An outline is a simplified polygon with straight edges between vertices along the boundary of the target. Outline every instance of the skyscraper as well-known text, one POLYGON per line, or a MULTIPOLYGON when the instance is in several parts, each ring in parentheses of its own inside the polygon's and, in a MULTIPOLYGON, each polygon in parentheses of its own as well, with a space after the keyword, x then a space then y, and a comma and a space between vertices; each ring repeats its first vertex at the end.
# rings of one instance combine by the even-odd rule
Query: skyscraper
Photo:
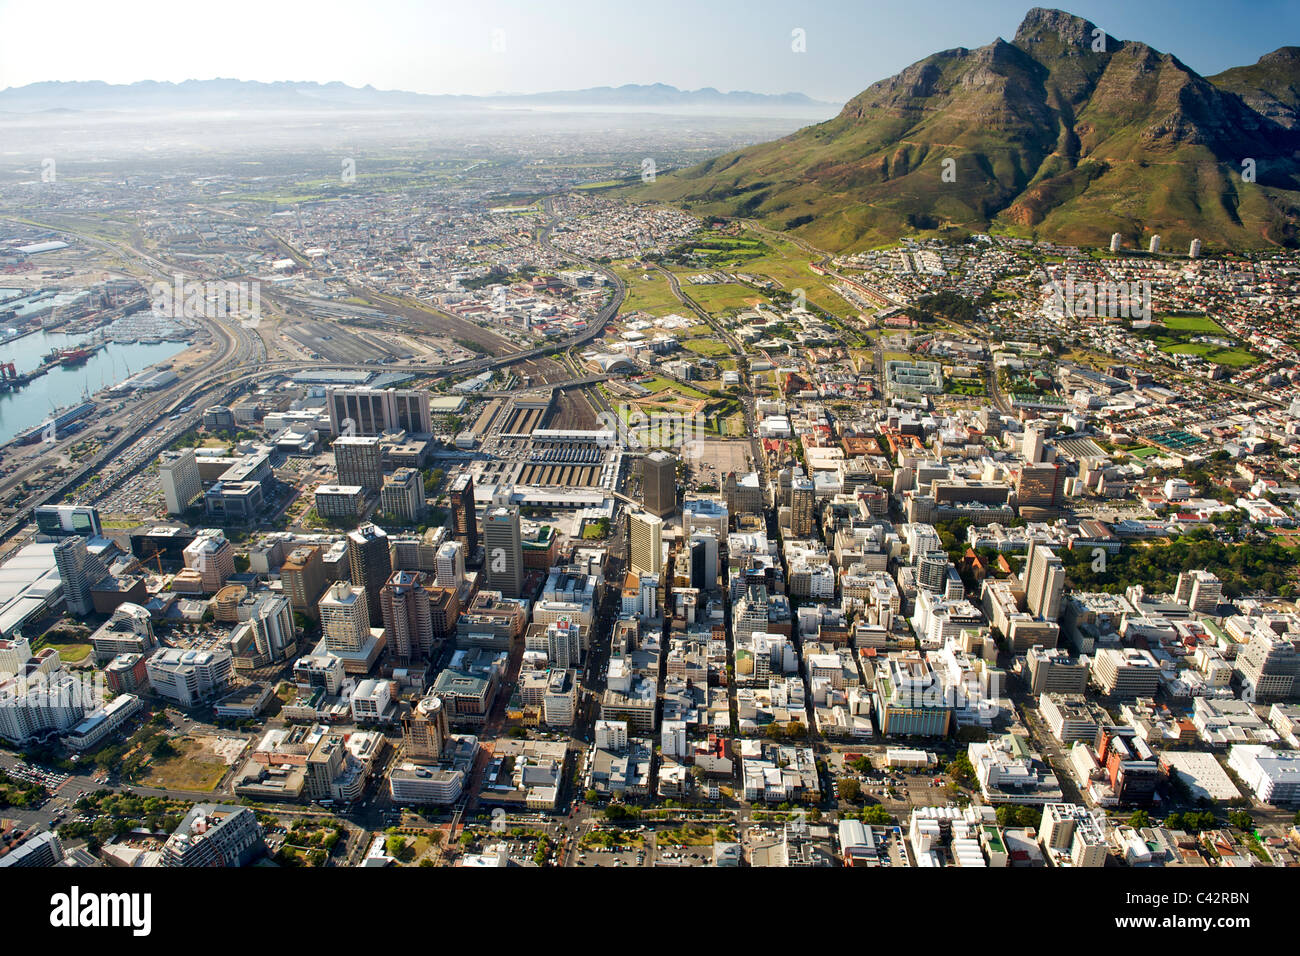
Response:
POLYGON ((433 649, 434 634, 425 575, 421 572, 399 570, 392 573, 381 592, 381 611, 389 650, 396 661, 403 663, 429 657, 433 649))
POLYGON ((439 587, 447 587, 458 588, 465 579, 465 547, 460 541, 446 541, 438 548, 436 560, 436 582, 439 587))
POLYGON ((315 618, 318 614, 317 603, 328 582, 321 555, 321 550, 318 546, 305 545, 294 549, 288 556, 281 567, 281 578, 283 590, 293 611, 300 612, 315 618))
POLYGON ((497 506, 489 509, 485 515, 483 531, 485 554, 484 563, 486 588, 500 591, 504 597, 518 598, 522 596, 523 586, 523 552, 519 509, 515 506, 497 506))
POLYGON ((629 568, 635 574, 660 574, 663 563, 662 529, 664 524, 660 517, 644 512, 629 513, 629 568))
POLYGON ((159 477, 168 513, 174 515, 182 514, 193 500, 201 494, 202 487, 195 449, 188 448, 178 451, 166 450, 159 454, 159 477))
POLYGON ((383 512, 402 522, 413 524, 423 518, 426 510, 426 497, 421 473, 414 468, 404 467, 396 469, 391 475, 385 477, 381 493, 381 507, 383 512))
POLYGON ((327 389, 327 404, 334 435, 377 436, 387 431, 401 430, 413 433, 428 434, 432 432, 429 396, 427 391, 408 389, 381 389, 349 387, 327 389))
POLYGON ((1046 431, 1041 425, 1027 425, 1024 430, 1023 447, 1023 456, 1026 463, 1032 465, 1041 463, 1044 459, 1044 444, 1046 436, 1046 431))
POLYGON ((94 612, 91 588, 108 573, 99 557, 90 553, 87 548, 86 539, 81 537, 68 537, 57 542, 53 549, 59 576, 62 582, 64 598, 68 612, 78 617, 94 612))
POLYGON ((453 480, 449 488, 449 497, 453 514, 453 523, 455 538, 464 545, 467 560, 472 560, 479 545, 479 537, 477 523, 473 477, 467 473, 462 473, 453 480))
POLYGON ((443 747, 450 733, 446 709, 440 698, 430 695, 420 700, 411 711, 402 718, 403 743, 403 756, 417 762, 436 762, 440 759, 443 747))
POLYGON ((655 451, 645 456, 642 461, 642 500, 644 509, 653 515, 663 518, 673 514, 677 506, 677 457, 664 451, 655 451))
POLYGON ((352 583, 365 589, 371 621, 378 627, 381 621, 380 602, 380 592, 392 573, 392 569, 388 538, 383 529, 370 522, 349 533, 349 557, 352 583))
POLYGON ((1036 464, 1025 463, 1021 468, 1015 486, 1018 507, 1054 508, 1060 506, 1063 492, 1065 473, 1058 463, 1036 464))
POLYGON ((815 489, 813 481, 806 477, 793 477, 791 485, 791 534, 795 537, 807 537, 813 534, 816 526, 815 489))
POLYGON ((332 447, 334 452, 339 485, 358 485, 364 488, 368 496, 378 494, 383 486, 382 450, 377 437, 344 436, 335 439, 332 447))
POLYGON ((1030 610, 1043 620, 1054 621, 1060 618, 1065 572, 1060 558, 1052 549, 1035 541, 1031 541, 1026 564, 1026 601, 1030 610))
POLYGON ((328 650, 348 653, 353 653, 363 650, 370 637, 368 606, 364 589, 341 582, 337 582, 326 591, 319 604, 319 611, 325 643, 328 650))

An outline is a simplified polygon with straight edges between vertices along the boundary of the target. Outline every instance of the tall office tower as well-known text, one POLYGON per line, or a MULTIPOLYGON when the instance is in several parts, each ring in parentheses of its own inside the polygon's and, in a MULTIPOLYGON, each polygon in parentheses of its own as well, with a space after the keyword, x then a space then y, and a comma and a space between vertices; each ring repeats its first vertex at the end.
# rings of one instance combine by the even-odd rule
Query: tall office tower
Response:
POLYGON ((321 547, 307 545, 294 548, 280 568, 283 591, 293 611, 306 614, 313 618, 317 617, 317 603, 328 582, 322 558, 321 547))
POLYGON ((268 595, 257 602, 248 614, 247 622, 251 628, 255 647, 264 659, 274 662, 282 661, 296 650, 297 640, 290 604, 286 597, 279 595, 268 595))
POLYGON ((1161 236, 1158 234, 1154 234, 1149 241, 1149 254, 1155 255, 1159 253, 1161 245, 1161 236))
POLYGON ((1024 459, 1027 464, 1034 465, 1044 461, 1046 430, 1042 425, 1027 425, 1024 430, 1024 436, 1022 446, 1024 459))
POLYGON ((1238 652, 1236 668, 1241 678, 1244 698, 1257 703, 1265 703, 1288 700, 1294 697, 1300 684, 1300 656, 1289 636, 1273 634, 1267 626, 1256 627, 1248 644, 1238 652))
POLYGON ((692 534, 690 540, 692 551, 692 586, 705 591, 712 591, 718 587, 719 556, 720 541, 726 540, 724 536, 719 536, 710 529, 700 529, 692 534), (699 576, 697 581, 695 562, 699 563, 699 576))
POLYGON ((349 545, 348 549, 352 583, 365 589, 372 622, 378 627, 381 621, 380 592, 392 573, 388 536, 383 529, 370 522, 349 533, 349 545))
POLYGON ((178 451, 166 450, 160 453, 158 461, 160 482, 168 514, 181 515, 202 492, 202 487, 195 449, 188 448, 178 451))
POLYGON ((643 512, 629 513, 628 535, 629 539, 629 568, 635 574, 661 574, 663 563, 663 549, 662 538, 663 520, 659 516, 643 512))
POLYGON ((1054 508, 1061 504, 1064 486, 1065 472, 1058 463, 1036 464, 1022 464, 1016 480, 1015 488, 1018 507, 1054 508))
POLYGON ((465 546, 467 560, 472 560, 479 544, 473 477, 467 473, 462 473, 452 480, 448 492, 453 515, 453 525, 455 538, 465 546))
POLYGON ((1029 608, 1036 616, 1052 622, 1060 617, 1065 577, 1064 567, 1058 555, 1050 547, 1031 541, 1026 564, 1026 600, 1029 608))
POLYGON ((768 633, 770 602, 767 588, 761 584, 748 584, 745 592, 733 605, 733 640, 737 642, 749 640, 754 633, 768 633))
POLYGON ((440 698, 430 695, 420 700, 411 711, 402 718, 403 743, 403 757, 418 762, 436 762, 440 759, 444 745, 450 734, 447 712, 440 698))
POLYGON ((1196 238, 1191 241, 1188 255, 1190 259, 1196 259, 1200 256, 1202 248, 1202 243, 1200 239, 1196 238))
POLYGON ((183 551, 184 561, 187 568, 198 572, 201 578, 201 586, 204 593, 214 593, 222 587, 227 579, 235 573, 233 547, 220 529, 205 529, 198 532, 196 537, 183 551))
POLYGON ((402 389, 378 389, 349 387, 327 389, 327 406, 334 435, 378 436, 387 431, 401 430, 426 435, 432 432, 429 395, 427 391, 402 389))
POLYGON ((415 660, 429 658, 434 648, 434 635, 429 594, 425 587, 426 579, 424 573, 398 570, 391 575, 381 591, 381 610, 388 648, 396 661, 404 664, 415 660))
POLYGON ((86 539, 79 537, 68 537, 57 542, 53 549, 67 609, 72 615, 83 616, 94 611, 91 593, 91 588, 108 573, 99 557, 90 553, 86 545, 86 539))
POLYGON ((368 496, 378 494, 384 484, 382 452, 378 437, 344 436, 335 439, 333 446, 339 485, 358 485, 364 488, 368 496))
POLYGON ((436 562, 436 584, 440 587, 459 588, 465 577, 465 547, 460 541, 446 541, 438 548, 436 562))
POLYGON ((522 596, 523 586, 523 552, 519 509, 515 506, 500 506, 490 508, 485 515, 483 524, 484 558, 484 576, 486 589, 500 591, 504 597, 517 598, 522 596))
POLYGON ((811 536, 816 528, 815 487, 813 481, 806 477, 793 477, 791 485, 791 535, 797 538, 811 536))
POLYGON ((1217 576, 1210 572, 1202 570, 1183 571, 1178 575, 1174 601, 1187 605, 1193 611, 1203 613, 1213 613, 1222 601, 1222 582, 1217 576))
POLYGON ((328 650, 351 653, 363 650, 370 637, 369 611, 364 589, 341 582, 337 582, 326 591, 318 606, 324 639, 328 650))
POLYGON ((1119 252, 1122 246, 1122 235, 1117 232, 1112 234, 1110 242, 1110 250, 1112 253, 1119 252))
POLYGON ((949 557, 945 550, 928 551, 920 557, 916 564, 917 571, 916 580, 917 586, 934 594, 941 595, 945 593, 948 581, 949 557))
POLYGON ((422 475, 417 469, 406 467, 396 469, 391 475, 385 477, 381 493, 381 508, 384 513, 406 523, 415 523, 422 519, 426 511, 426 499, 422 475))
POLYGON ((677 508, 677 457, 664 451, 655 451, 645 456, 642 461, 642 503, 646 511, 661 518, 672 515, 677 508))

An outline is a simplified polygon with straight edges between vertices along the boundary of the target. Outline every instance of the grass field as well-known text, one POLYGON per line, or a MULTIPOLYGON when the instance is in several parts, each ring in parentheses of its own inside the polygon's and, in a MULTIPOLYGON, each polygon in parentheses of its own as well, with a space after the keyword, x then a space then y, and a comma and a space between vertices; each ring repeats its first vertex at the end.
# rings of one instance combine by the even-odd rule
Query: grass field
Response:
POLYGON ((1199 336, 1210 336, 1236 342, 1234 337, 1208 316, 1188 314, 1157 314, 1156 319, 1165 325, 1166 330, 1152 336, 1160 350, 1168 354, 1199 356, 1210 362, 1234 368, 1242 368, 1257 364, 1259 358, 1242 347, 1192 341, 1199 336))
POLYGON ((165 789, 205 792, 214 790, 224 776, 228 768, 226 763, 206 749, 202 743, 191 738, 174 739, 171 744, 179 751, 176 755, 151 764, 145 774, 138 782, 141 786, 165 789))
MULTIPOLYGON (((695 285, 688 282, 683 276, 679 279, 683 293, 699 304, 702 308, 711 313, 751 308, 758 303, 766 303, 768 298, 755 289, 744 285, 732 283, 724 283, 704 285, 695 285)), ((698 274, 701 270, 692 270, 687 274, 698 274)))
POLYGON ((622 265, 616 265, 612 267, 625 281, 627 288, 627 295, 621 309, 624 313, 639 310, 643 310, 657 317, 671 313, 683 311, 685 307, 679 301, 672 291, 667 279, 657 272, 645 272, 622 265), (643 279, 643 275, 649 275, 650 279, 643 279))
POLYGON ((45 647, 52 647, 58 651, 61 660, 67 663, 77 663, 83 661, 93 652, 93 646, 89 643, 55 635, 51 637, 44 636, 33 641, 32 646, 33 653, 37 653, 45 647))
POLYGON ((707 338, 690 339, 682 342, 683 347, 704 357, 715 358, 731 354, 731 349, 726 343, 715 338, 707 338))

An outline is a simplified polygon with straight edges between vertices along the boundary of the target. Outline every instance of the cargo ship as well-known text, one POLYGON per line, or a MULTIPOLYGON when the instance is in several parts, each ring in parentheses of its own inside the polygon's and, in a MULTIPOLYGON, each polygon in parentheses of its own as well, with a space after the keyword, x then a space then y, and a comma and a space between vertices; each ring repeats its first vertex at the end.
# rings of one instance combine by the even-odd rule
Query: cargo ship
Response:
POLYGON ((79 346, 53 350, 45 356, 45 361, 50 364, 57 363, 65 367, 81 365, 100 349, 105 347, 106 343, 100 342, 85 346, 79 346))

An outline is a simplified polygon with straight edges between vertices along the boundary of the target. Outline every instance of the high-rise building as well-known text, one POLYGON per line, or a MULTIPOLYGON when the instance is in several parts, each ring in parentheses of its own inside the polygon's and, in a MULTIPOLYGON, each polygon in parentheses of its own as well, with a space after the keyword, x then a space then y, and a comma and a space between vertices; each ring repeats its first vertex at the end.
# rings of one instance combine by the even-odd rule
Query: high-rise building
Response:
MULTIPOLYGON (((269 662, 283 661, 297 649, 296 632, 288 599, 281 595, 267 595, 258 600, 247 612, 246 624, 250 628, 254 644, 260 659, 269 662)), ((241 618, 245 610, 241 607, 241 618)))
POLYGON ((158 456, 159 476, 168 514, 181 515, 202 492, 202 487, 195 449, 188 448, 180 450, 165 450, 158 456))
POLYGON ((1289 700, 1300 686, 1300 658, 1292 641, 1286 636, 1274 634, 1269 628, 1261 626, 1255 629, 1249 642, 1237 655, 1236 668, 1241 678, 1244 697, 1258 703, 1266 703, 1289 700))
POLYGON ((234 867, 246 865, 265 851, 263 830, 254 811, 246 807, 211 804, 199 804, 192 808, 165 843, 162 852, 162 865, 172 867, 188 867, 211 866, 234 867))
POLYGON ((465 546, 467 560, 472 560, 479 545, 474 486, 472 475, 463 472, 451 481, 448 491, 453 517, 453 527, 456 540, 465 546))
POLYGON ((1187 605, 1192 611, 1210 614, 1214 612, 1222 601, 1223 592, 1221 580, 1211 572, 1203 570, 1194 570, 1179 573, 1175 593, 1175 601, 1187 605))
POLYGON ((1190 243, 1188 255, 1190 259, 1196 259, 1200 256, 1202 248, 1202 243, 1199 238, 1195 238, 1190 243))
POLYGON ((396 661, 402 663, 429 657, 434 649, 434 634, 426 576, 421 572, 399 570, 392 573, 380 595, 383 623, 390 652, 396 661))
POLYGON ((381 493, 381 507, 383 512, 402 522, 415 523, 423 519, 426 509, 426 499, 422 475, 414 468, 404 467, 396 469, 391 475, 385 477, 381 493))
POLYGON ((1064 469, 1057 463, 1032 464, 1028 463, 1021 466, 1015 488, 1018 507, 1056 508, 1061 504, 1065 475, 1064 469))
POLYGON ((1060 558, 1052 549, 1036 542, 1031 542, 1026 564, 1026 601, 1031 612, 1044 620, 1053 621, 1060 617, 1062 609, 1062 597, 1065 580, 1065 571, 1060 558))
POLYGON ((661 518, 673 515, 677 506, 677 457, 671 454, 663 451, 654 451, 642 458, 642 503, 646 511, 661 518))
POLYGON ((426 435, 432 432, 429 392, 421 390, 357 388, 327 388, 327 405, 334 435, 376 436, 398 430, 426 435))
POLYGON ((1046 430, 1042 425, 1027 425, 1024 430, 1023 447, 1023 456, 1026 464, 1035 465, 1044 462, 1046 430))
POLYGON ((402 717, 403 743, 403 756, 418 763, 436 763, 441 757, 444 746, 450 734, 446 709, 438 696, 429 695, 420 700, 411 711, 402 717))
POLYGON ((319 612, 325 644, 328 650, 353 653, 364 650, 370 637, 370 618, 365 590, 342 582, 337 582, 326 591, 319 603, 319 612))
POLYGON ((205 529, 198 532, 194 540, 185 547, 183 554, 186 567, 199 573, 202 591, 215 594, 235 572, 233 547, 220 529, 205 529))
POLYGON ((57 542, 53 549, 57 568, 62 585, 64 598, 68 612, 76 616, 82 616, 92 613, 94 609, 91 588, 106 575, 107 571, 98 556, 90 553, 87 548, 86 539, 81 537, 68 537, 57 542))
POLYGON ((792 536, 799 538, 812 536, 816 527, 816 500, 814 483, 810 478, 797 476, 792 478, 790 497, 790 526, 792 536))
POLYGON ((650 513, 636 512, 628 515, 629 557, 629 567, 633 574, 660 574, 663 565, 662 518, 650 513))
POLYGON ((465 546, 459 541, 446 541, 438 548, 436 560, 436 582, 439 587, 459 588, 465 577, 465 546))
POLYGON ((517 598, 522 596, 523 586, 523 551, 519 509, 515 506, 497 506, 489 509, 484 517, 483 534, 485 552, 484 563, 484 576, 487 588, 499 591, 506 597, 517 598))
POLYGON ((283 590, 293 611, 304 613, 315 619, 318 612, 317 603, 328 582, 323 564, 321 548, 311 545, 304 545, 294 549, 285 560, 280 571, 283 590))
POLYGON ((334 452, 339 485, 358 485, 365 488, 367 495, 378 495, 383 485, 383 454, 378 437, 355 436, 343 436, 335 439, 332 447, 334 452))
POLYGON ((1109 248, 1112 253, 1119 252, 1122 247, 1122 235, 1117 232, 1112 234, 1109 248))
POLYGON ((1161 244, 1161 236, 1158 234, 1154 234, 1149 241, 1149 254, 1154 255, 1158 254, 1160 252, 1161 244))
POLYGON ((349 533, 349 558, 352 583, 365 589, 372 622, 378 627, 381 617, 379 593, 392 574, 391 558, 388 537, 383 529, 372 523, 368 523, 349 533))

